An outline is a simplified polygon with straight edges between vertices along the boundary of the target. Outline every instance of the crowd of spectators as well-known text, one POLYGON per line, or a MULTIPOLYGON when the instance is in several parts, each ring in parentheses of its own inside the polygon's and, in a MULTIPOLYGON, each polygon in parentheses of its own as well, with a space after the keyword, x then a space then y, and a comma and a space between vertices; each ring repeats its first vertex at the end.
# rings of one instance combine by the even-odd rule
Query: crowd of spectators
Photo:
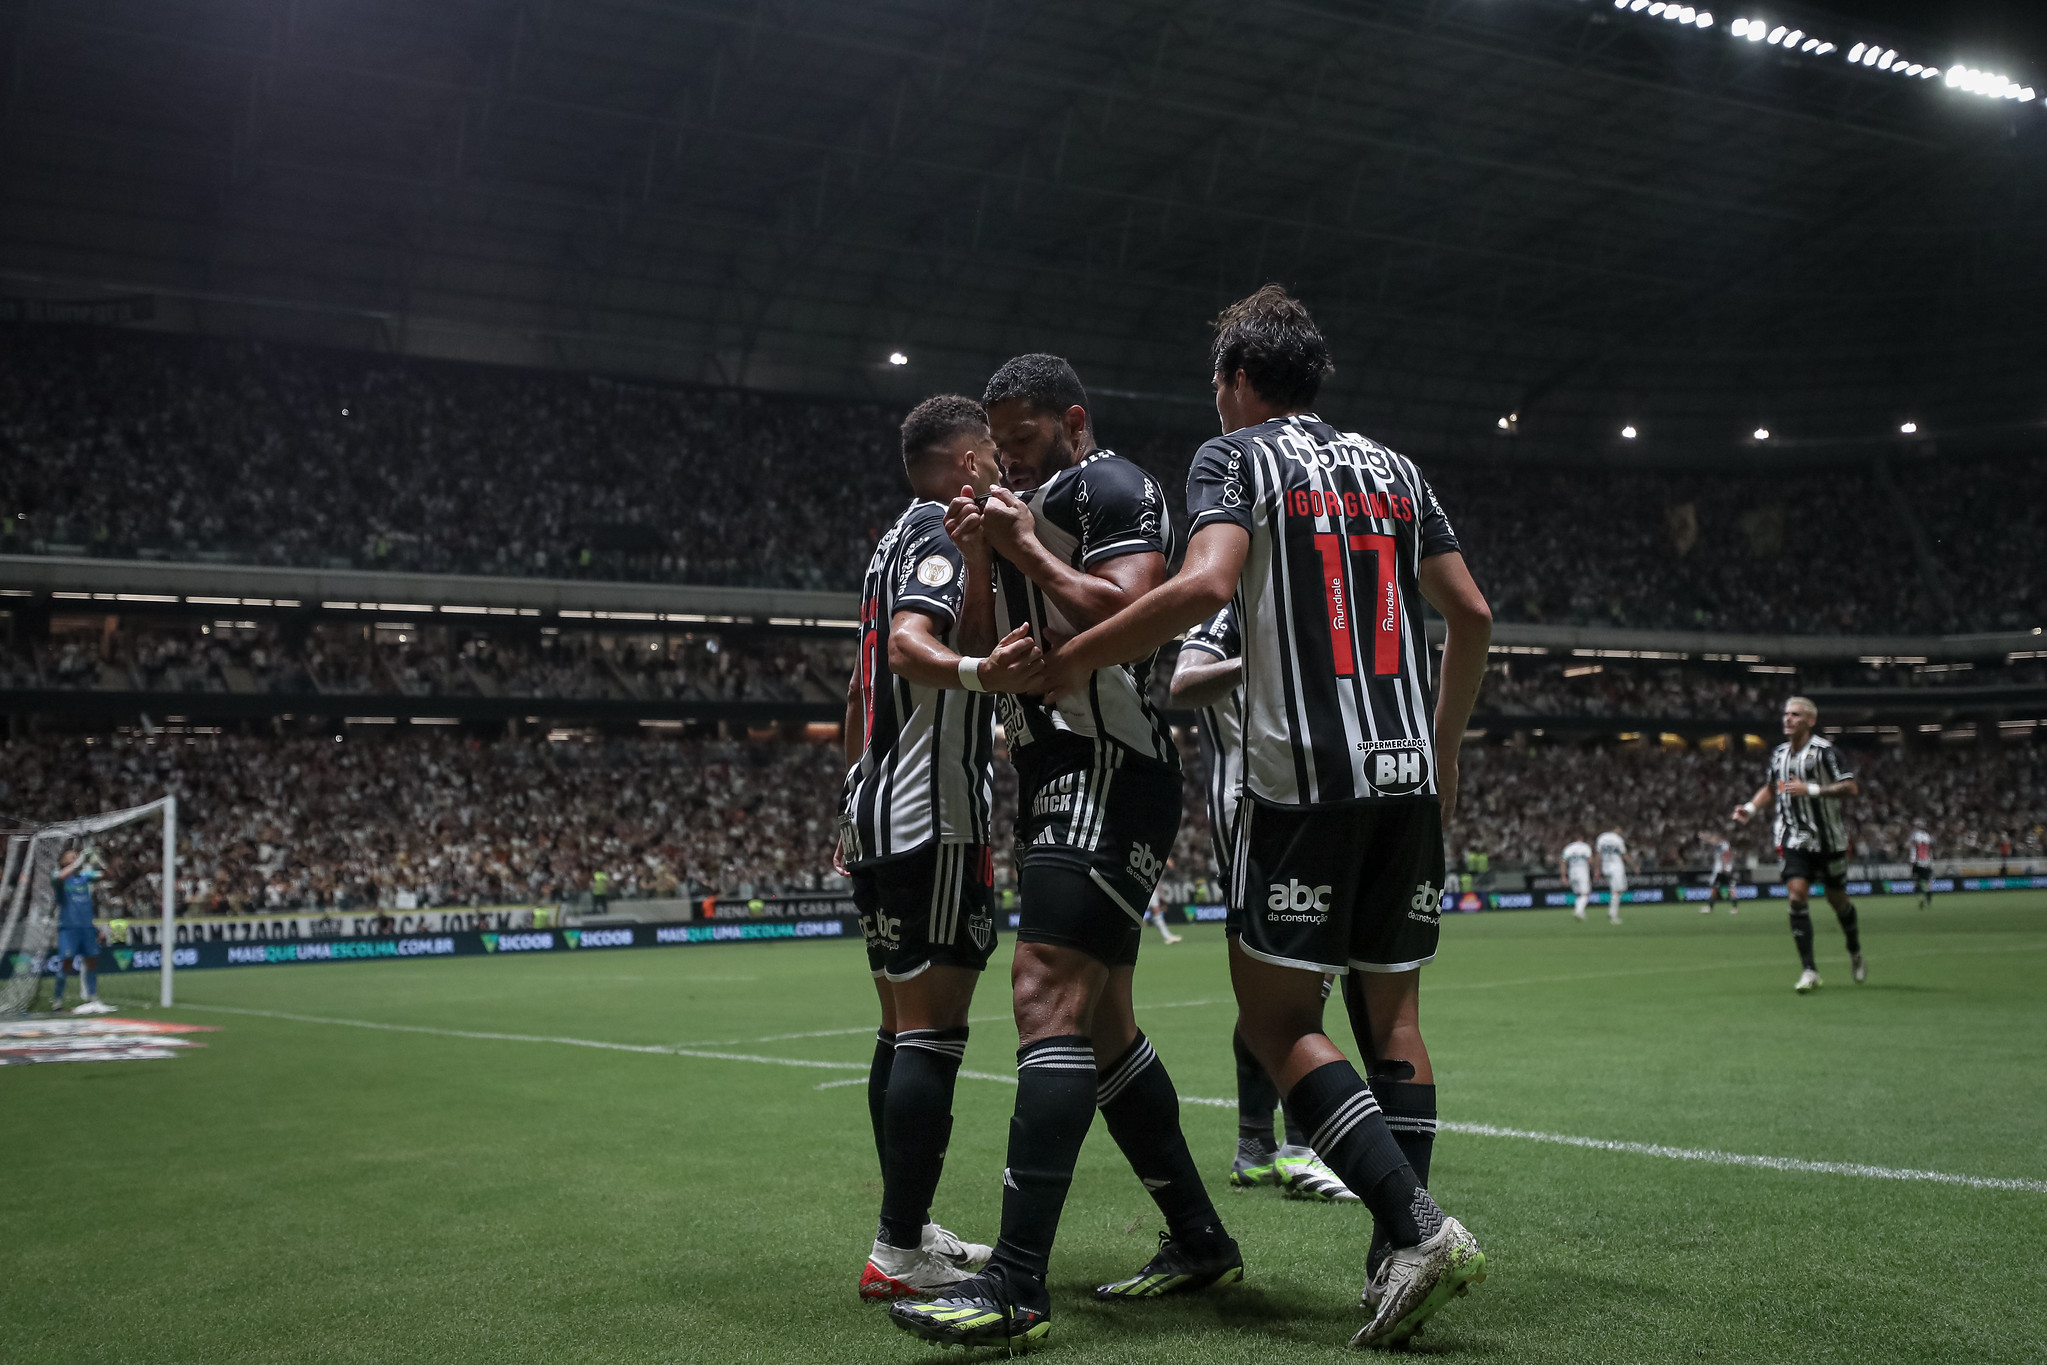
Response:
MULTIPOLYGON (((908 496, 897 457, 897 412, 875 405, 622 382, 600 377, 83 328, 0 327, 0 551, 224 558, 264 563, 855 589, 872 544, 908 496)), ((1879 633, 2036 625, 2047 595, 2047 471, 2039 457, 1971 466, 1903 464, 1891 485, 1860 469, 1784 475, 1449 464, 1412 450, 1430 475, 1500 620, 1751 631, 1879 633)), ((1198 437, 1103 430, 1099 436, 1157 471, 1176 499, 1198 437)), ((1335 414, 1368 430, 1370 414, 1335 414)))

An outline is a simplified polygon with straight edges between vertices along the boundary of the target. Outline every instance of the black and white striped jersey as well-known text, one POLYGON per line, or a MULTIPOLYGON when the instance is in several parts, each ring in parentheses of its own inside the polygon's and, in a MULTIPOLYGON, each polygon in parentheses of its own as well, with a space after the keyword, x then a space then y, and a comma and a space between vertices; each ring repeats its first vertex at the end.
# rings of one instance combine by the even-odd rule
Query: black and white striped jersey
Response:
MULTIPOLYGON (((1236 819, 1243 779, 1244 688, 1240 685, 1219 701, 1200 709, 1199 741, 1208 766, 1207 809, 1216 863, 1226 871, 1236 844, 1236 819)), ((1241 642, 1234 603, 1226 605, 1182 642, 1182 651, 1192 650, 1224 661, 1241 658, 1241 642)))
POLYGON ((910 854, 931 843, 989 844, 992 794, 992 698, 989 694, 919 686, 889 672, 888 638, 894 616, 905 609, 923 612, 941 624, 943 641, 955 649, 964 568, 962 557, 945 532, 943 504, 915 500, 878 542, 865 575, 861 597, 859 672, 865 746, 859 760, 848 772, 841 818, 841 850, 849 866, 910 854))
MULTIPOLYGON (((1084 572, 1119 556, 1150 552, 1174 558, 1177 531, 1158 484, 1136 464, 1103 449, 1056 475, 1025 499, 1033 515, 1037 539, 1053 556, 1084 572)), ((1049 741, 1062 732, 1115 743, 1143 757, 1178 767, 1177 753, 1168 729, 1147 700, 1146 685, 1155 655, 1095 671, 1086 687, 1049 706, 1039 695, 1000 694, 998 706, 1009 744, 1014 748, 1049 741)), ((1048 649, 1079 631, 1019 568, 997 555, 994 562, 998 638, 1028 621, 1041 647, 1048 649)))
POLYGON ((1245 788, 1260 801, 1287 806, 1323 806, 1369 799, 1436 795, 1433 735, 1434 686, 1417 575, 1422 559, 1458 550, 1458 540, 1428 484, 1410 460, 1358 434, 1340 432, 1311 414, 1284 416, 1207 442, 1195 456, 1186 492, 1192 532, 1223 520, 1246 528, 1252 539, 1235 599, 1245 663, 1245 788))
POLYGON ((1810 735, 1804 747, 1794 752, 1788 741, 1777 746, 1769 762, 1768 784, 1775 797, 1773 804, 1775 837, 1779 849, 1831 853, 1847 852, 1847 829, 1838 798, 1786 797, 1782 784, 1793 779, 1829 785, 1854 776, 1844 765, 1839 750, 1826 738, 1810 735))

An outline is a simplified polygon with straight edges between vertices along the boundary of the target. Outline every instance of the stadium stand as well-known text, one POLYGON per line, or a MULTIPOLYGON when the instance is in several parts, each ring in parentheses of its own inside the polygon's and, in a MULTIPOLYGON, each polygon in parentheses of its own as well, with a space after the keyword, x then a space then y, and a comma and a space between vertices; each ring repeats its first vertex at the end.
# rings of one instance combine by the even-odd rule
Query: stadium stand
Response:
MULTIPOLYGON (((848 590, 904 496, 895 457, 897 413, 880 406, 616 381, 600 377, 77 327, 12 325, 0 330, 1 553, 93 554, 514 575, 848 590)), ((1724 472, 1452 464, 1415 450, 1472 550, 1473 567, 1500 620, 1816 634, 2033 627, 2047 604, 2047 471, 2036 457, 1966 465, 1915 449, 1899 480, 1860 468, 1729 479, 1724 472), (1788 554, 1829 566, 1824 579, 1769 570, 1788 554), (1799 509, 1825 502, 1831 515, 1806 519, 1799 509)), ((1102 433, 1178 489, 1200 433, 1102 433)))

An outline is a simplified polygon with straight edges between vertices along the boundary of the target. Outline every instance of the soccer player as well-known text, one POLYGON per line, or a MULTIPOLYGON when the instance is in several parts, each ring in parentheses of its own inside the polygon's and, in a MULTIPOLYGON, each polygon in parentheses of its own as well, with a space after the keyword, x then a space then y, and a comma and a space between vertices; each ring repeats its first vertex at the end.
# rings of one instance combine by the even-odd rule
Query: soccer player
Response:
MULTIPOLYGON (((1010 1134, 1000 1237, 986 1273, 946 1291, 933 1304, 895 1304, 889 1314, 902 1329, 943 1344, 1030 1346, 1049 1333, 1048 1262, 1077 1157, 1095 1109, 1166 1219, 1158 1253, 1137 1274, 1095 1291, 1105 1301, 1192 1292, 1242 1279, 1242 1259, 1205 1190, 1182 1133, 1174 1084, 1134 1019, 1131 994, 1144 914, 1178 830, 1182 799, 1177 747, 1144 693, 1155 645, 1103 661, 1080 690, 1056 703, 1037 695, 1001 698, 1001 718, 1019 783, 1016 838, 1022 907, 1013 967, 1019 1085, 1010 1134)), ((1042 646, 1066 639, 1117 611, 1162 581, 1177 534, 1158 485, 1138 466, 1096 446, 1081 381, 1063 358, 1035 353, 1007 361, 991 378, 984 396, 1007 483, 980 502, 962 495, 952 503, 947 525, 969 559, 993 554, 997 630, 1027 626, 1042 646)))
POLYGON ((973 591, 987 564, 966 559, 944 532, 944 500, 965 485, 984 493, 996 475, 992 440, 982 408, 969 398, 943 394, 915 407, 902 425, 902 454, 915 499, 877 543, 862 587, 859 656, 848 697, 846 741, 849 766, 840 824, 840 860, 850 873, 883 1017, 869 1087, 870 1112, 883 1173, 880 1226, 859 1283, 862 1298, 884 1300, 928 1294, 965 1278, 985 1264, 990 1248, 962 1242, 928 1219, 950 1131, 953 1090, 968 1038, 968 1011, 974 989, 995 942, 990 831, 993 692, 1036 686, 1044 663, 1037 645, 1021 630, 981 657, 994 633, 986 596, 973 591))
POLYGON ((1627 892, 1627 873, 1631 859, 1622 836, 1617 830, 1609 830, 1597 836, 1595 846, 1601 865, 1601 873, 1610 890, 1609 919, 1612 924, 1621 924, 1619 907, 1627 892))
POLYGON ((1104 662, 1140 656, 1235 601, 1243 638, 1246 768, 1230 902, 1230 963, 1243 1036, 1310 1134, 1313 1148, 1370 1207, 1385 1248, 1361 1298, 1371 1317, 1352 1345, 1397 1346, 1484 1273, 1484 1256, 1472 1235, 1439 1208, 1424 1186, 1436 1119, 1432 1071, 1418 1025, 1419 969, 1435 957, 1444 869, 1443 823, 1456 806, 1459 745, 1486 669, 1491 617, 1435 496, 1412 462, 1367 438, 1337 430, 1310 411, 1329 364, 1327 347, 1303 306, 1271 284, 1222 313, 1212 353, 1217 410, 1226 434, 1198 451, 1187 482, 1193 537, 1180 575, 1051 654, 1046 688, 1065 698, 1104 662), (1322 975, 1365 974, 1346 1001, 1372 1062, 1369 1086, 1322 1030, 1322 975), (1426 599, 1446 618, 1441 687, 1436 687, 1420 608, 1426 599))
POLYGON ((1560 873, 1575 897, 1574 918, 1584 921, 1591 893, 1590 867, 1593 851, 1581 838, 1566 845, 1560 855, 1560 873))
POLYGON ((1738 906, 1734 894, 1734 853, 1730 840, 1703 833, 1700 838, 1712 845, 1712 874, 1708 901, 1702 908, 1701 913, 1709 914, 1724 891, 1727 898, 1730 914, 1738 914, 1738 906))
POLYGON ((59 907, 58 958, 53 991, 52 1011, 63 1009, 67 970, 75 964, 80 974, 83 999, 74 1013, 111 1013, 97 998, 97 974, 98 934, 94 921, 95 904, 94 885, 103 876, 98 852, 69 849, 63 854, 58 868, 51 878, 52 890, 59 907))
POLYGON ((1183 936, 1174 933, 1166 923, 1165 909, 1164 884, 1162 880, 1159 887, 1155 889, 1144 915, 1144 921, 1156 927, 1165 943, 1169 945, 1181 942, 1183 936))
POLYGON ((1867 980, 1866 964, 1861 953, 1857 912, 1845 889, 1847 832, 1839 801, 1860 792, 1854 774, 1844 770, 1838 750, 1828 740, 1813 733, 1818 712, 1812 700, 1795 696, 1786 701, 1781 724, 1787 739, 1773 751, 1764 785, 1732 815, 1742 825, 1774 802, 1774 830, 1788 893, 1791 930, 1803 968, 1794 990, 1806 994, 1822 984, 1814 959, 1814 935, 1809 909, 1810 886, 1821 881, 1846 939, 1854 982, 1867 980))
MULTIPOLYGON (((1243 775, 1243 666, 1234 605, 1226 605, 1184 639, 1171 682, 1170 696, 1174 706, 1200 711, 1199 739, 1208 769, 1206 800, 1214 861, 1225 886, 1233 882, 1231 871, 1243 775)), ((1238 1187, 1278 1184, 1290 1198, 1355 1203, 1358 1198, 1315 1154, 1292 1111, 1284 1111, 1285 1143, 1274 1144, 1274 1111, 1280 1108, 1277 1088, 1238 1031, 1233 1028, 1232 1049, 1235 1058, 1239 1104, 1239 1134, 1229 1182, 1238 1187)), ((1334 978, 1325 976, 1324 999, 1334 978)))
POLYGON ((1931 834, 1922 827, 1914 830, 1909 839, 1910 861, 1915 890, 1919 896, 1918 909, 1930 908, 1932 896, 1932 873, 1931 834))

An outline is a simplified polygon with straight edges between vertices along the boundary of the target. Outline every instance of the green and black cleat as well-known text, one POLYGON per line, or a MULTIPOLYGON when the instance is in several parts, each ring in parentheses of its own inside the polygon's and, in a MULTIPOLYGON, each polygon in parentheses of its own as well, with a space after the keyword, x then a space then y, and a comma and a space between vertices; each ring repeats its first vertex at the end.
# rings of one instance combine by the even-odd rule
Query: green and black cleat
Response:
POLYGON ((1160 1232, 1160 1249, 1138 1273, 1124 1280, 1098 1287, 1094 1293, 1100 1301, 1149 1298, 1175 1294, 1194 1293, 1238 1283, 1243 1279, 1243 1260, 1236 1241, 1225 1237, 1212 1244, 1191 1246, 1175 1241, 1168 1232, 1160 1232))
POLYGON ((1234 1187, 1251 1188, 1263 1185, 1279 1185, 1283 1183, 1277 1164, 1277 1152, 1269 1146, 1261 1148, 1255 1142, 1240 1139, 1229 1177, 1229 1183, 1234 1187))
POLYGON ((1015 1302, 1005 1278, 998 1272, 984 1272, 940 1291, 934 1299, 922 1302, 899 1301, 888 1308, 889 1319, 899 1328, 930 1343, 968 1347, 1003 1346, 1017 1354, 1043 1343, 1049 1332, 1049 1295, 1040 1289, 1041 1308, 1015 1302))

